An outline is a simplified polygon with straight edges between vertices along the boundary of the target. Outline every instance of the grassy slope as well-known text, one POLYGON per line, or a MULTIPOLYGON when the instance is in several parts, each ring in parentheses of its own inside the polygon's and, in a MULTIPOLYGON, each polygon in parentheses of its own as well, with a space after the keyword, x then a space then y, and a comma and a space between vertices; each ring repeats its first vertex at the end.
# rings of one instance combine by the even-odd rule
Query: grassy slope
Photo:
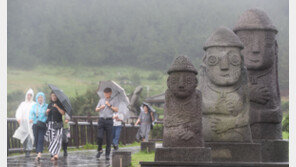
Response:
MULTIPOLYGON (((166 89, 166 76, 162 72, 156 71, 148 71, 136 68, 130 67, 64 67, 40 66, 30 70, 21 70, 13 68, 8 68, 8 94, 18 90, 24 91, 31 87, 38 92, 38 89, 46 84, 50 83, 55 85, 62 89, 65 93, 71 97, 75 96, 76 91, 80 94, 85 92, 89 87, 97 88, 97 83, 102 80, 113 80, 120 84, 124 88, 130 93, 133 88, 131 88, 130 84, 123 84, 119 81, 130 81, 134 75, 140 76, 141 84, 143 86, 150 86, 150 95, 161 93, 166 89), (149 75, 153 75, 154 73, 160 76, 157 80, 153 80, 149 79, 149 75)), ((145 88, 143 92, 147 93, 145 88)))

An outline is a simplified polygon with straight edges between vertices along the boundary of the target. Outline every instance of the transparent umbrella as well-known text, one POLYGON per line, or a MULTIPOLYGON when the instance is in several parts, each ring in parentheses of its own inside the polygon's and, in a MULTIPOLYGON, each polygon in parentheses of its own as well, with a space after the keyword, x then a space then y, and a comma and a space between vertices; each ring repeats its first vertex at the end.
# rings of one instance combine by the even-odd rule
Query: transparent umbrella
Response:
POLYGON ((158 119, 158 115, 155 109, 149 104, 145 102, 143 102, 140 108, 142 112, 143 111, 145 110, 143 108, 145 104, 149 109, 149 112, 153 112, 154 120, 152 123, 154 126, 154 124, 157 120, 158 119))
POLYGON ((119 110, 118 112, 123 114, 125 120, 128 119, 129 115, 129 110, 127 107, 129 104, 130 103, 128 98, 123 88, 115 82, 113 81, 100 81, 97 93, 100 98, 104 98, 104 89, 108 87, 112 89, 112 93, 110 101, 115 100, 119 103, 118 106, 119 110))

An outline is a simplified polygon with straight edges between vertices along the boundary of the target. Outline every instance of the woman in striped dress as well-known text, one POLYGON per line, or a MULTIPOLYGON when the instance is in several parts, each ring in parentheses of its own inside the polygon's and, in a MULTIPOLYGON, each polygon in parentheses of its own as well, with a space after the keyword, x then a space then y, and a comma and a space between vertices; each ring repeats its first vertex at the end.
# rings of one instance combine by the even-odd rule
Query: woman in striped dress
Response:
POLYGON ((48 149, 51 154, 52 157, 51 160, 56 160, 58 159, 58 155, 61 149, 62 143, 63 120, 62 117, 65 113, 65 109, 57 98, 57 96, 52 92, 50 96, 51 96, 51 103, 49 104, 46 112, 48 116, 47 123, 48 129, 46 133, 46 139, 49 143, 49 145, 48 149))

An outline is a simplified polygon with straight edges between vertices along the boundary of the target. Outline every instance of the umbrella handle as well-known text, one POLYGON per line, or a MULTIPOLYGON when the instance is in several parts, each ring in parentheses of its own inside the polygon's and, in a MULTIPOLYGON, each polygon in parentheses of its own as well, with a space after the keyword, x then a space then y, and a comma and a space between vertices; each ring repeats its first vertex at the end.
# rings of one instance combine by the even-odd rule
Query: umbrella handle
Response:
POLYGON ((120 93, 118 92, 110 99, 110 103, 112 99, 113 101, 114 97, 115 97, 120 93))
MULTIPOLYGON (((111 97, 109 102, 111 102, 119 93, 118 91, 112 98, 111 97)), ((106 107, 105 107, 103 111, 105 111, 106 107)), ((108 107, 108 106, 107 105, 107 107, 108 107)))
MULTIPOLYGON (((103 111, 105 111, 106 108, 110 106, 107 106, 105 104, 105 107, 103 111)), ((110 99, 110 103, 111 101, 113 99, 110 99)), ((111 108, 112 107, 110 107, 110 108, 111 108)))

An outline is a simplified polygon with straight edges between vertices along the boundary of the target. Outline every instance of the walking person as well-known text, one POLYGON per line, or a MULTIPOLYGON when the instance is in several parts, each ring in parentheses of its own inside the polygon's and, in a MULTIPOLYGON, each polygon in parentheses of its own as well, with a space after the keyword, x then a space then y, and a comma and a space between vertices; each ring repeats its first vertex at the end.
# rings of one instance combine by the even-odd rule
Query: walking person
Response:
POLYGON ((22 144, 23 145, 26 157, 30 157, 30 152, 32 151, 34 142, 33 126, 32 128, 33 124, 29 120, 30 111, 32 107, 35 103, 33 100, 34 96, 34 93, 32 89, 30 89, 26 92, 25 101, 22 102, 17 109, 15 117, 19 125, 13 136, 14 138, 19 139, 22 144))
POLYGON ((34 138, 36 149, 36 151, 37 155, 36 160, 40 161, 42 152, 43 152, 44 136, 46 132, 46 122, 47 118, 46 111, 48 104, 45 103, 46 97, 45 99, 45 94, 42 92, 38 92, 36 96, 36 104, 33 105, 31 110, 30 112, 29 119, 32 124, 33 122, 33 128, 34 138))
POLYGON ((151 129, 152 122, 154 121, 154 117, 153 113, 149 107, 148 105, 144 104, 141 107, 141 111, 137 121, 135 124, 136 125, 140 124, 141 122, 140 127, 136 135, 136 139, 141 141, 145 141, 148 142, 149 137, 149 133, 151 129))
POLYGON ((118 147, 120 135, 122 127, 122 122, 124 118, 124 115, 121 113, 114 113, 113 116, 113 128, 112 132, 113 136, 112 134, 113 138, 113 143, 112 143, 115 150, 118 150, 118 147))
POLYGON ((70 116, 66 113, 65 113, 62 118, 63 120, 63 130, 62 134, 63 132, 62 141, 62 146, 64 153, 64 157, 68 156, 67 150, 68 142, 69 141, 68 138, 70 138, 70 126, 69 122, 70 120, 70 116))
POLYGON ((101 98, 98 103, 95 112, 99 112, 98 131, 97 138, 98 148, 98 152, 96 156, 99 159, 103 152, 102 148, 104 132, 106 132, 106 160, 110 160, 110 155, 112 139, 113 118, 113 112, 118 112, 118 106, 117 108, 118 103, 116 99, 117 98, 111 98, 112 93, 112 89, 108 87, 104 89, 104 98, 101 98))
POLYGON ((50 96, 51 100, 49 101, 51 101, 47 108, 46 113, 48 116, 47 123, 48 129, 46 133, 46 139, 49 143, 49 145, 48 149, 51 154, 51 161, 58 160, 58 155, 61 149, 63 132, 63 121, 62 117, 65 113, 65 112, 64 108, 54 92, 51 92, 50 96))

